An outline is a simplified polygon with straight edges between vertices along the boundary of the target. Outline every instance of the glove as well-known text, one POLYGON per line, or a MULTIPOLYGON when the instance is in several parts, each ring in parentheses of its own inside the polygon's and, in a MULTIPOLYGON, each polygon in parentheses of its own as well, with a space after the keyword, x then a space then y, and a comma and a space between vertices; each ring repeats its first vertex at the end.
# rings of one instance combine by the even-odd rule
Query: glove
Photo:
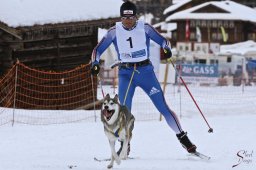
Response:
POLYGON ((92 64, 91 70, 91 74, 94 75, 98 75, 100 71, 99 61, 98 63, 98 61, 94 61, 92 64))
POLYGON ((172 53, 169 47, 165 47, 164 50, 164 54, 165 58, 166 58, 168 59, 172 57, 172 53))

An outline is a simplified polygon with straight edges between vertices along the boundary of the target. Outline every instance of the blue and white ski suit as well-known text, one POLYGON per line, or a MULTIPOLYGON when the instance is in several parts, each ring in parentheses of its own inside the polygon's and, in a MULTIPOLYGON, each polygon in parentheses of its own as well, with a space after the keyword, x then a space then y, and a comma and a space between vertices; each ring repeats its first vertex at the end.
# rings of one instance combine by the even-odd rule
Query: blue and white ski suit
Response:
MULTIPOLYGON (((149 59, 149 51, 150 39, 154 41, 158 44, 163 48, 169 48, 168 45, 169 42, 163 37, 150 25, 140 20, 138 20, 135 27, 130 30, 124 28, 121 22, 117 22, 115 26, 109 29, 107 33, 99 43, 94 49, 92 56, 92 61, 99 61, 102 53, 113 43, 117 52, 119 60, 123 63, 136 63, 144 61, 149 59)), ((161 87, 155 75, 152 64, 149 62, 148 64, 140 66, 134 67, 124 67, 120 66, 118 75, 119 77, 119 99, 121 103, 125 105, 131 110, 132 106, 132 99, 134 95, 135 89, 138 86, 142 88, 150 98, 159 112, 163 115, 167 122, 169 126, 173 129, 176 134, 179 134, 182 130, 181 126, 178 119, 173 111, 169 109, 164 97, 161 87), (134 75, 130 85, 129 90, 126 97, 126 92, 132 76, 134 71, 134 75)))

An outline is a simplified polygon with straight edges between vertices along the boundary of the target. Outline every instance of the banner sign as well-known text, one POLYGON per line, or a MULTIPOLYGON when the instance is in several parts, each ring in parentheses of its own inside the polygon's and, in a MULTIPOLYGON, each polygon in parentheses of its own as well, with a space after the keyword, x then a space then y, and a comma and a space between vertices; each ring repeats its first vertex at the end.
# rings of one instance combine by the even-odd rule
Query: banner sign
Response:
POLYGON ((218 65, 214 65, 196 64, 182 64, 181 69, 181 75, 185 81, 193 83, 218 83, 218 79, 219 75, 218 70, 218 65))

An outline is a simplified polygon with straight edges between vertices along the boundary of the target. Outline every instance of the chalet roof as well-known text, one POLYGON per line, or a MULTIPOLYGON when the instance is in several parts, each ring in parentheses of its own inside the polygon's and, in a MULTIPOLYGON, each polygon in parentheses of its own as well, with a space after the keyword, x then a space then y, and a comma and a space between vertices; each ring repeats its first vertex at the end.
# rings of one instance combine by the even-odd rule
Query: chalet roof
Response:
POLYGON ((17 38, 21 40, 23 38, 19 35, 18 34, 17 30, 16 30, 13 28, 8 27, 5 25, 1 23, 0 24, 0 30, 4 30, 3 31, 8 33, 17 38))
POLYGON ((169 32, 177 29, 177 23, 173 23, 159 22, 161 23, 154 24, 153 27, 156 28, 161 28, 161 30, 165 30, 169 32))
POLYGON ((185 10, 180 12, 175 13, 166 18, 166 21, 179 20, 194 19, 211 20, 215 19, 216 20, 239 20, 252 22, 256 23, 256 10, 253 9, 244 5, 231 1, 210 1, 212 2, 207 2, 191 8, 185 10), (216 13, 218 12, 212 13, 214 12, 205 12, 199 11, 201 12, 196 12, 196 11, 205 7, 210 6, 208 5, 214 6, 217 8, 221 9, 227 12, 216 13))
POLYGON ((245 55, 249 53, 253 53, 256 54, 256 42, 252 41, 253 40, 249 40, 247 41, 234 44, 226 45, 221 45, 220 48, 220 54, 236 54, 245 55))
POLYGON ((104 19, 118 17, 120 13, 119 11, 120 7, 123 2, 122 0, 1 0, 0 11, 0 21, 6 24, 11 27, 26 26, 32 26, 36 24, 42 25, 45 24, 52 24, 69 22, 84 21, 91 20, 104 19))
POLYGON ((192 1, 193 0, 181 0, 180 2, 180 0, 177 2, 175 4, 173 0, 173 2, 174 4, 164 10, 163 14, 165 15, 168 14, 168 13, 173 11, 179 8, 188 3, 192 1))

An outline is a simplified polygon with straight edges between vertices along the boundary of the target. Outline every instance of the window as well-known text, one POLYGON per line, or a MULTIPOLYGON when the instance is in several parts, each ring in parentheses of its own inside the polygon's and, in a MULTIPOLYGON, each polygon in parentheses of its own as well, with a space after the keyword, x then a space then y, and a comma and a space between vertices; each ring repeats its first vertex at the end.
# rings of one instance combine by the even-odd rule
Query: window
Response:
POLYGON ((197 46, 196 49, 196 51, 201 51, 201 46, 197 46))
POLYGON ((230 34, 226 33, 227 41, 229 40, 229 35, 230 34))
POLYGON ((202 23, 202 27, 206 27, 207 25, 206 24, 206 20, 203 20, 202 23))
POLYGON ((229 24, 229 21, 225 20, 227 21, 224 21, 223 26, 226 28, 228 28, 229 24))
POLYGON ((190 23, 190 27, 196 27, 196 23, 195 20, 191 20, 190 23))
POLYGON ((216 59, 211 59, 210 62, 210 64, 218 64, 218 60, 216 59))
POLYGON ((204 45, 202 46, 202 50, 204 53, 208 53, 209 52, 208 48, 209 47, 204 45))
POLYGON ((217 40, 217 33, 212 33, 212 40, 215 41, 217 40))
POLYGON ((231 63, 232 61, 232 59, 230 55, 228 58, 227 56, 227 63, 231 63))
POLYGON ((200 27, 201 25, 201 24, 200 20, 196 20, 196 25, 200 27))
POLYGON ((219 25, 216 27, 221 27, 223 25, 222 21, 219 20, 217 25, 219 25))
POLYGON ((177 32, 173 32, 172 34, 172 38, 173 40, 177 40, 177 32))
POLYGON ((190 35, 190 40, 195 40, 196 38, 196 34, 193 32, 191 32, 190 35))
POLYGON ((248 33, 248 40, 256 40, 256 33, 248 33))
POLYGON ((233 28, 234 26, 234 21, 229 21, 229 28, 233 28))
POLYGON ((206 64, 206 59, 195 59, 195 63, 200 64, 206 64))
POLYGON ((207 20, 207 27, 211 27, 212 25, 212 24, 211 20, 207 20))
POLYGON ((217 22, 218 21, 214 20, 212 22, 212 27, 215 28, 217 27, 217 22))
POLYGON ((222 40, 222 34, 221 33, 217 33, 217 40, 222 40))
POLYGON ((191 43, 177 42, 177 49, 180 51, 191 51, 191 43))

